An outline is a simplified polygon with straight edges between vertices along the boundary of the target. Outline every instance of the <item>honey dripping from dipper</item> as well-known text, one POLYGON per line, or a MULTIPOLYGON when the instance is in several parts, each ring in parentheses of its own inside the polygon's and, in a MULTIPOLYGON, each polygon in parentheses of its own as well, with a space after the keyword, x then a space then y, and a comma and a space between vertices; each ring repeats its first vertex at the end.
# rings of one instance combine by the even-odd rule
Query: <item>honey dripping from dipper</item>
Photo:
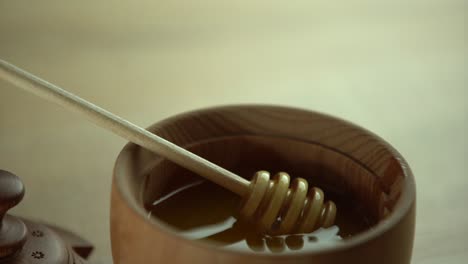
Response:
POLYGON ((217 185, 205 180, 193 182, 174 190, 155 201, 152 206, 147 208, 149 212, 149 217, 154 217, 166 224, 183 237, 225 248, 246 251, 279 253, 291 251, 295 252, 306 251, 322 244, 337 243, 369 228, 373 223, 363 210, 353 201, 346 197, 314 187, 307 191, 307 181, 301 178, 295 178, 289 188, 289 176, 285 173, 278 173, 270 181, 268 171, 258 171, 252 181, 252 193, 257 188, 263 188, 260 201, 256 201, 254 206, 248 207, 248 203, 252 203, 217 185), (288 207, 294 199, 301 199, 305 204, 300 210, 288 207), (267 210, 274 213, 278 210, 277 214, 273 217, 264 215, 267 210), (278 203, 271 205, 270 199, 274 196, 278 199, 278 203), (265 206, 279 207, 279 209, 264 208, 265 206), (325 192, 329 201, 325 203, 324 194, 325 192))

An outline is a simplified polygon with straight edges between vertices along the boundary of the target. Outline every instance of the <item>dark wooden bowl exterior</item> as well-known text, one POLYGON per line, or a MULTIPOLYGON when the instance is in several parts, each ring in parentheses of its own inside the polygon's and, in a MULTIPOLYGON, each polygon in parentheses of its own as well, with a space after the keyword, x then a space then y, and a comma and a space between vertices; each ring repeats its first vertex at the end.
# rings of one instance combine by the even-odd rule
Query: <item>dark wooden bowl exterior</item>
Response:
POLYGON ((315 250, 293 254, 261 254, 222 249, 182 238, 156 219, 148 218, 145 206, 157 197, 168 184, 177 185, 189 178, 183 176, 168 178, 177 166, 133 144, 128 144, 119 155, 114 171, 111 206, 111 239, 113 256, 115 264, 164 263, 236 263, 251 264, 289 263, 299 264, 303 263, 328 264, 334 263, 363 264, 410 264, 414 234, 416 196, 414 179, 409 167, 399 153, 379 137, 364 129, 342 120, 315 112, 277 106, 245 105, 210 108, 178 115, 151 126, 151 131, 220 165, 233 170, 241 163, 258 158, 259 166, 280 160, 288 166, 283 171, 292 170, 299 173, 306 164, 314 164, 328 175, 320 180, 332 187, 353 193, 358 200, 370 209, 380 221, 376 226, 337 245, 331 246, 320 246, 315 250))

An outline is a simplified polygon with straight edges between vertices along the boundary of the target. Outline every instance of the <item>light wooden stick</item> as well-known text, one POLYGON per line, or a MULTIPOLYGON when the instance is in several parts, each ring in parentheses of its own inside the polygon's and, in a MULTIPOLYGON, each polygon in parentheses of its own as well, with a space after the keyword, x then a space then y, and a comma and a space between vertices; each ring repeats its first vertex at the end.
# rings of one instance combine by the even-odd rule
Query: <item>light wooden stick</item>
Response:
POLYGON ((249 185, 249 181, 178 146, 118 116, 83 99, 63 89, 17 67, 5 61, 0 60, 0 78, 7 81, 16 86, 60 105, 65 108, 82 114, 98 125, 113 132, 118 135, 132 142, 158 154, 172 161, 177 164, 194 172, 236 193, 242 197, 248 193, 249 185))

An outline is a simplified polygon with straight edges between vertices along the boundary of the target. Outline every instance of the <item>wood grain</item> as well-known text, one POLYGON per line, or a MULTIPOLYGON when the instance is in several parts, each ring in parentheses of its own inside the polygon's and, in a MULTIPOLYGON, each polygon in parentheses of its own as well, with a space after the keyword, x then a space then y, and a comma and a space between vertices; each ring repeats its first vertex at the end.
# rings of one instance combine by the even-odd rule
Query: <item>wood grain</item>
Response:
POLYGON ((280 258, 216 249, 211 246, 185 240, 170 233, 164 225, 153 219, 147 219, 146 207, 164 193, 192 181, 196 176, 176 169, 173 164, 162 160, 156 155, 134 145, 127 145, 117 160, 112 194, 111 227, 114 263, 143 263, 147 260, 165 259, 170 256, 177 255, 172 263, 224 263, 309 263, 314 260, 318 263, 372 263, 409 263, 411 254, 414 228, 415 188, 411 172, 402 157, 388 144, 368 131, 344 121, 313 112, 284 107, 244 105, 213 108, 186 113, 160 122, 148 129, 153 132, 221 165, 239 173, 247 178, 252 177, 241 168, 259 166, 277 170, 287 169, 294 175, 300 175, 321 186, 356 198, 372 212, 379 223, 369 230, 346 241, 343 248, 336 244, 333 248, 319 247, 308 255, 288 255, 280 258), (317 176, 305 176, 308 172, 317 176))

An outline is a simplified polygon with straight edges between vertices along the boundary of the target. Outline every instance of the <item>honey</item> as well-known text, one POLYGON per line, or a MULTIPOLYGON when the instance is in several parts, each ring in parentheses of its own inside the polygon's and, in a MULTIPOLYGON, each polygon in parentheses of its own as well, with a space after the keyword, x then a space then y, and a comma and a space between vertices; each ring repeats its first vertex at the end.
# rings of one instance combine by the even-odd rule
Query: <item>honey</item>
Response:
POLYGON ((205 180, 201 180, 186 185, 171 192, 155 201, 152 206, 148 208, 148 217, 154 217, 168 226, 185 238, 211 244, 220 247, 245 251, 280 253, 291 251, 306 251, 323 244, 338 243, 371 227, 373 223, 358 204, 345 196, 325 191, 327 198, 332 199, 336 203, 338 210, 336 221, 334 226, 327 228, 321 228, 309 234, 299 234, 273 237, 259 234, 254 225, 237 221, 235 217, 240 205, 240 198, 235 194, 223 188, 205 180))

